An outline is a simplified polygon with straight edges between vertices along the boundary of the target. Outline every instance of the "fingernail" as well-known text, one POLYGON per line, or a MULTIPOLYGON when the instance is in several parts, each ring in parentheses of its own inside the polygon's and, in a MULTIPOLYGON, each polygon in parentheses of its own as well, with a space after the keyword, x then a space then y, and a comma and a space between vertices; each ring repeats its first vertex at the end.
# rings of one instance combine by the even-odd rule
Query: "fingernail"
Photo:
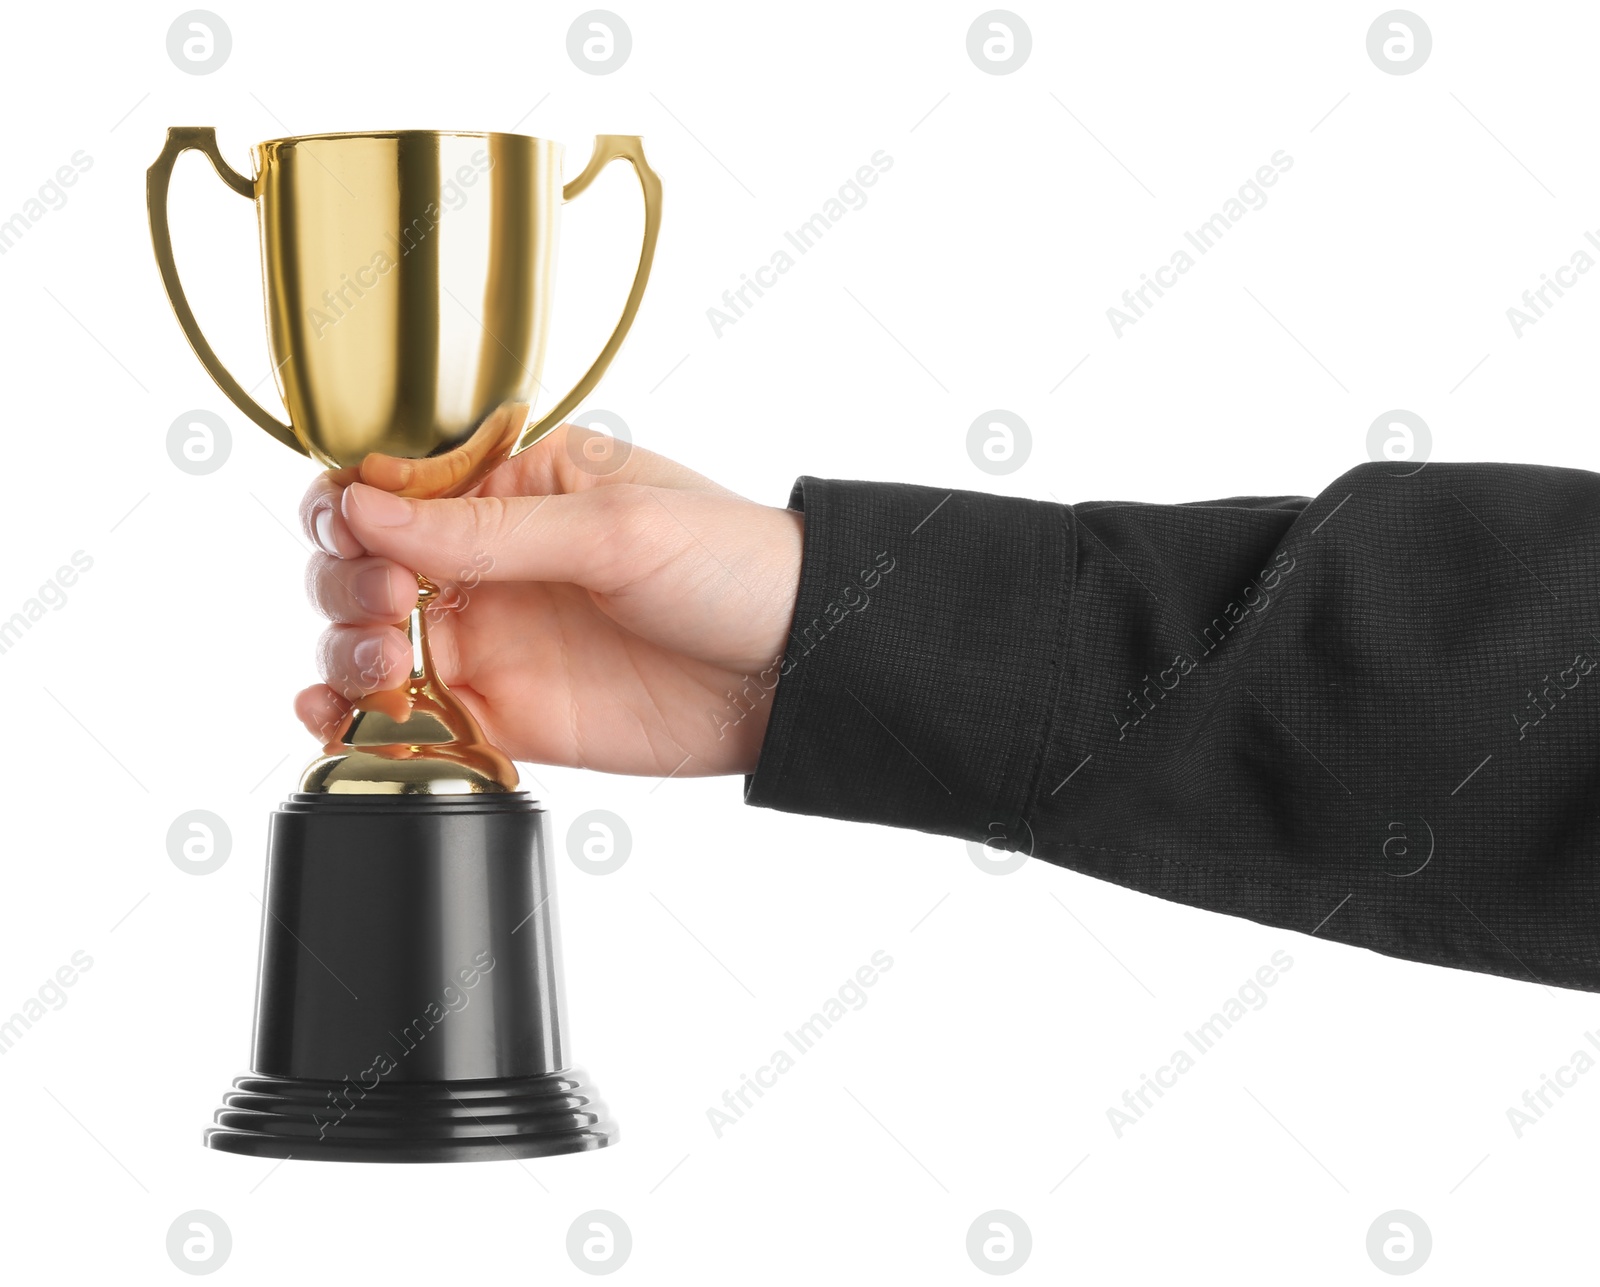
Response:
POLYGON ((395 609, 392 577, 388 565, 366 568, 352 582, 352 593, 361 608, 375 616, 394 617, 398 616, 395 609))
POLYGON ((373 526, 386 528, 404 525, 412 519, 415 507, 411 501, 363 484, 352 484, 346 491, 346 504, 355 506, 359 511, 361 519, 373 526))
POLYGON ((376 685, 382 675, 384 667, 384 642, 378 638, 367 638, 358 643, 353 650, 352 660, 357 672, 357 681, 361 686, 376 685))
POLYGON ((331 506, 322 506, 315 512, 313 520, 313 530, 315 543, 324 553, 338 558, 338 551, 334 531, 334 514, 331 506))

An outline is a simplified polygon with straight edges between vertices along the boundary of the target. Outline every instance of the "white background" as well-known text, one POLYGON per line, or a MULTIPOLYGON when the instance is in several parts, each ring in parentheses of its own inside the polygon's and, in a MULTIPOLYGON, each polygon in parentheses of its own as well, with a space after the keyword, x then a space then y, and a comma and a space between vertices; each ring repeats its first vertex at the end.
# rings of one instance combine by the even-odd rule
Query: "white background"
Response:
MULTIPOLYGON (((302 596, 295 507, 309 471, 230 407, 190 354, 158 285, 143 209, 144 174, 170 124, 214 124, 236 168, 252 142, 289 133, 400 127, 518 130, 565 141, 573 175, 597 132, 641 133, 666 186, 665 232, 639 324, 592 403, 623 415, 637 439, 759 499, 782 504, 796 474, 895 479, 1073 501, 1315 492, 1365 456, 1373 418, 1406 407, 1432 426, 1435 458, 1593 466, 1597 274, 1517 339, 1505 312, 1600 227, 1594 148, 1600 10, 1578 5, 1425 5, 1434 51, 1413 75, 1380 72, 1365 49, 1380 3, 1023 7, 1033 54, 1013 75, 985 75, 966 54, 981 3, 624 4, 633 54, 613 75, 586 75, 568 58, 565 33, 582 6, 217 4, 233 35, 231 58, 204 77, 178 70, 164 44, 179 5, 14 6, 0 48, 0 220, 17 210, 80 148, 93 167, 0 261, 7 496, 0 619, 17 610, 78 549, 94 566, 0 662, 9 723, 0 1017, 82 949, 95 964, 0 1061, 5 1130, 3 1270, 9 1281, 178 1281, 164 1238, 179 1212, 212 1210, 232 1229, 231 1282, 586 1282, 564 1250, 573 1217, 603 1207, 628 1221, 635 1249, 620 1274, 641 1282, 984 1282, 964 1250, 972 1219, 1000 1207, 1028 1222, 1034 1247, 1019 1281, 1381 1281, 1364 1245, 1375 1216, 1402 1207, 1432 1228, 1431 1278, 1458 1284, 1549 1279, 1589 1268, 1600 1072, 1586 1076, 1519 1140, 1505 1115, 1600 1022, 1591 996, 1407 963, 1138 896, 1037 862, 1003 878, 980 871, 959 842, 746 809, 735 780, 636 780, 529 767, 554 816, 573 1045, 624 1128, 621 1145, 594 1155, 469 1167, 282 1165, 202 1151, 200 1130, 248 1054, 266 819, 314 751, 289 710, 320 627, 302 596), (1295 962, 1256 1011, 1119 1140, 1105 1112, 1280 948, 1295 962), (856 1011, 719 1140, 706 1113, 879 948, 895 963, 856 1011), (1105 313, 1281 148, 1295 160, 1269 197, 1120 340, 1105 313), (881 148, 894 166, 825 240, 719 339, 705 313, 881 148), (569 819, 596 807, 627 818, 635 850, 615 875, 586 875, 561 853, 569 819), (1023 416, 1035 445, 1022 470, 990 478, 967 458, 967 426, 991 407, 1023 416), (179 872, 165 851, 169 823, 196 807, 227 819, 233 856, 209 877, 179 872), (192 478, 167 458, 168 425, 196 407, 221 413, 234 434, 225 466, 192 478)), ((248 388, 268 375, 253 214, 191 154, 173 186, 174 229, 192 300, 215 344, 248 388)), ((630 273, 640 216, 626 167, 615 167, 566 214, 549 385, 569 383, 610 327, 630 273)))

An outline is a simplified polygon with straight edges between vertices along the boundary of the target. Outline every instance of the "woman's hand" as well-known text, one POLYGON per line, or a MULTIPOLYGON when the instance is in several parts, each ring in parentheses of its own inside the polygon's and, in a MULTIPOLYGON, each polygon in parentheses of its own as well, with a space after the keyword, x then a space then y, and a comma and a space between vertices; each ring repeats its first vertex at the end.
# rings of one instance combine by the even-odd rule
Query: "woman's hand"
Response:
MULTIPOLYGON (((296 714, 323 741, 358 697, 402 684, 410 670, 410 649, 401 627, 416 597, 415 573, 426 575, 442 592, 428 619, 436 670, 481 723, 487 738, 515 759, 642 775, 749 773, 756 764, 792 619, 802 554, 802 516, 745 500, 674 462, 573 425, 565 425, 499 468, 465 498, 410 501, 338 474, 321 475, 301 503, 302 522, 319 549, 307 569, 311 601, 333 622, 320 641, 319 662, 324 681, 297 696, 296 714), (607 449, 629 453, 614 473, 584 467, 607 449)), ((368 478, 404 467, 386 460, 368 478)))

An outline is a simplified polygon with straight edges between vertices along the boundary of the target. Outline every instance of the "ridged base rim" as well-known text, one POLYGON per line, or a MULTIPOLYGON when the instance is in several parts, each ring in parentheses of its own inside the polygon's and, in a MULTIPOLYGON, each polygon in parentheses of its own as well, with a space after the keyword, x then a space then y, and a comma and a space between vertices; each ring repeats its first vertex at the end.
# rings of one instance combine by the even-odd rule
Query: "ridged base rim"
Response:
POLYGON ((253 1157, 354 1162, 461 1162, 532 1158, 595 1150, 617 1142, 618 1129, 580 1070, 567 1070, 533 1077, 383 1084, 369 1090, 348 1082, 252 1075, 238 1077, 204 1136, 205 1147, 253 1157))

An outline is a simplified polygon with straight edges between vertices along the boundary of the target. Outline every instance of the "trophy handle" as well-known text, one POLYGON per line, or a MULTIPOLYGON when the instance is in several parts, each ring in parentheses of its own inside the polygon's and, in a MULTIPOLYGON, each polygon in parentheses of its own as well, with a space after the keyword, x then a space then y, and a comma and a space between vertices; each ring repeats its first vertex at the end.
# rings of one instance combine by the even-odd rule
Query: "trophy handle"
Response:
POLYGON ((147 172, 147 208, 153 244, 164 287, 184 333, 199 360, 223 392, 242 411, 276 439, 304 455, 310 454, 288 425, 277 420, 249 396, 221 362, 202 333, 181 285, 172 251, 168 214, 168 196, 172 171, 177 159, 185 150, 196 149, 205 154, 220 177, 234 192, 254 200, 254 183, 230 167, 220 153, 213 127, 170 127, 163 150, 147 172))
POLYGON ((641 137, 602 134, 596 138, 593 154, 583 171, 563 188, 563 202, 569 202, 582 193, 609 162, 623 158, 632 164, 642 190, 645 217, 641 249, 634 280, 615 329, 591 366, 572 388, 545 416, 522 431, 511 453, 515 455, 545 437, 593 390, 617 353, 636 316, 650 272, 660 227, 661 207, 661 182, 645 158, 641 137))

